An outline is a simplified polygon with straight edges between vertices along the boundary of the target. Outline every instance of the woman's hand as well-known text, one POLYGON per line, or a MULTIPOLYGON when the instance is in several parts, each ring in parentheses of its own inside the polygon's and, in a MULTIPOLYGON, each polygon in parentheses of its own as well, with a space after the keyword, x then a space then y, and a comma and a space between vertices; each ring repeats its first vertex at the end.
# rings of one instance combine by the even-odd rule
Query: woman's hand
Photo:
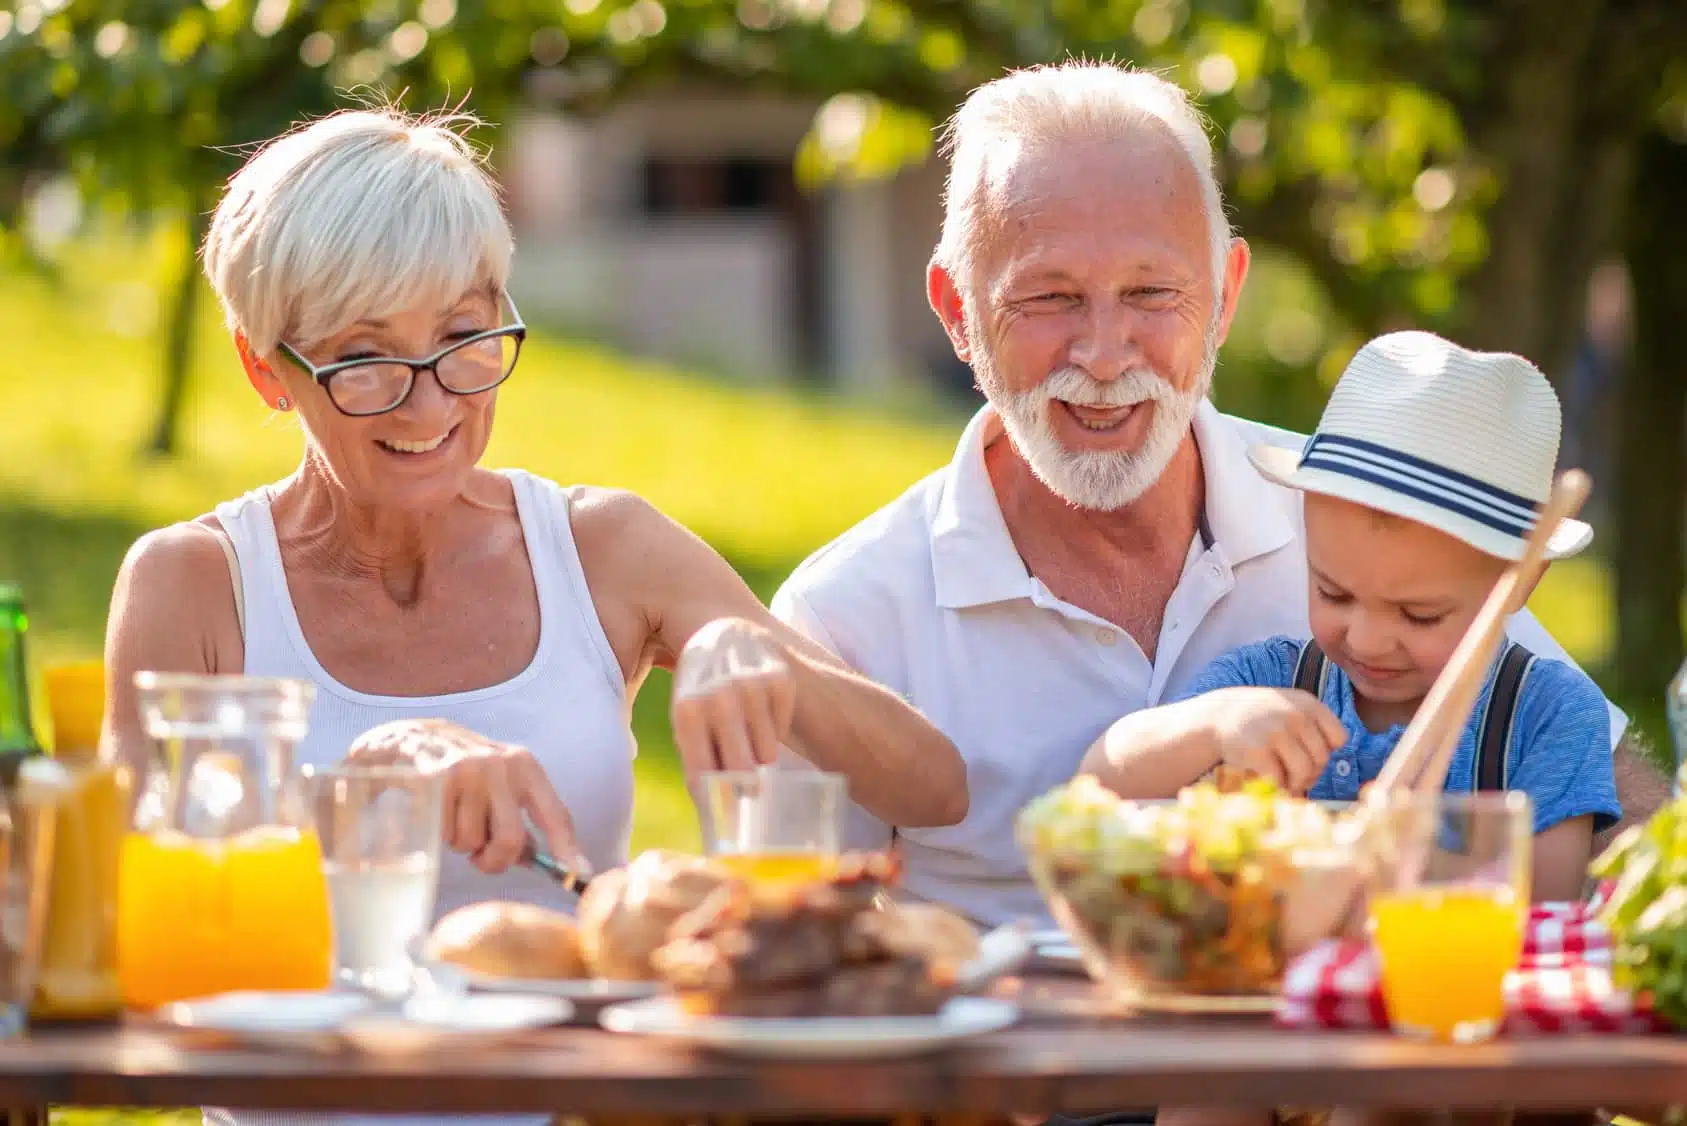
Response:
POLYGON ((444 771, 443 841, 488 874, 498 874, 518 863, 529 834, 525 818, 530 818, 551 855, 583 875, 590 875, 589 865, 579 849, 570 814, 528 748, 489 739, 444 719, 397 720, 372 728, 354 741, 346 757, 347 764, 368 766, 406 764, 427 771, 444 771))
POLYGON ((709 770, 746 770, 775 761, 792 722, 795 697, 793 675, 783 646, 771 631, 744 618, 724 617, 711 621, 696 632, 685 645, 675 666, 672 712, 673 733, 689 777, 709 770))

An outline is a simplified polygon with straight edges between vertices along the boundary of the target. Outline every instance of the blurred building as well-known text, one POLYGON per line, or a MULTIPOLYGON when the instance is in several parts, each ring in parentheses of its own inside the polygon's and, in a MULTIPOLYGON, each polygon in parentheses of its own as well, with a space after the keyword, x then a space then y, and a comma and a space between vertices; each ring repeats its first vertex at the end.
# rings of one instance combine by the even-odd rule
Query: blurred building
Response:
POLYGON ((766 379, 803 375, 862 389, 911 379, 955 383, 957 364, 925 297, 925 267, 941 225, 942 167, 936 159, 883 183, 833 187, 811 196, 798 191, 792 172, 794 155, 817 107, 812 103, 718 92, 666 92, 628 101, 589 121, 535 113, 513 122, 499 147, 519 241, 513 290, 525 315, 581 331, 633 351, 766 379))

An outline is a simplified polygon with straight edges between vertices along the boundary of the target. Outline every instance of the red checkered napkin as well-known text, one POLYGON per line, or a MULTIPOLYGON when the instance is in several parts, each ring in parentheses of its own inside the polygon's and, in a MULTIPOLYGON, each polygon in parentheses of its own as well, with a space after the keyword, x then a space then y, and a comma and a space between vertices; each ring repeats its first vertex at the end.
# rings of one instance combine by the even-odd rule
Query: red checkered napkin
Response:
MULTIPOLYGON (((1628 994, 1613 987, 1609 973, 1611 946, 1608 931, 1594 916, 1595 904, 1540 904, 1531 911, 1520 967, 1507 978, 1508 1033, 1522 1035, 1574 1032, 1651 1032, 1663 1030, 1662 1022, 1628 994)), ((1311 950, 1287 967, 1275 1020, 1284 1026, 1346 1029, 1387 1028, 1387 1014, 1380 987, 1379 963, 1374 950, 1365 940, 1330 940, 1311 950)))

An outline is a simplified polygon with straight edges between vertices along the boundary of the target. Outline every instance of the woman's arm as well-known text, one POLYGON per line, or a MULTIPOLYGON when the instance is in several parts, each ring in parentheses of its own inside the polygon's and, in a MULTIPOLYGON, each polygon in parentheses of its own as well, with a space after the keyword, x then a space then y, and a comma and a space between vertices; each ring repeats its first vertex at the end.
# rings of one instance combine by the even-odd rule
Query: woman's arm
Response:
POLYGON ((137 672, 239 673, 244 663, 230 572, 215 530, 203 523, 182 523, 144 534, 126 554, 115 583, 108 620, 105 647, 107 697, 102 736, 131 767, 143 771, 151 761, 151 744, 141 726, 133 678, 137 672))
POLYGON ((702 540, 631 493, 576 489, 573 526, 598 611, 613 639, 629 610, 637 620, 645 661, 672 669, 695 638, 715 650, 697 658, 732 664, 731 646, 750 657, 743 670, 745 682, 764 681, 769 690, 752 698, 744 693, 716 692, 707 701, 708 729, 676 714, 676 736, 690 771, 750 764, 738 761, 750 747, 759 761, 773 761, 778 745, 769 745, 768 731, 818 768, 847 776, 853 801, 888 823, 907 826, 947 825, 961 821, 969 807, 965 766, 955 746, 914 708, 892 692, 850 670, 826 650, 773 616, 727 562, 702 540), (780 679, 788 681, 787 722, 781 716, 780 679), (740 715, 723 715, 737 706, 741 697, 740 715))

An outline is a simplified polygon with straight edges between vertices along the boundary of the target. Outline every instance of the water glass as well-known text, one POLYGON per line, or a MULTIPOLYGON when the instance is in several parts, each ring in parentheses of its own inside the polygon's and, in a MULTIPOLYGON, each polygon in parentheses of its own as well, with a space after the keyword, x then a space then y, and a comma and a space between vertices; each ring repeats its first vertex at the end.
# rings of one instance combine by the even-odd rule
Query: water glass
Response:
POLYGON ((1385 834, 1380 879, 1369 903, 1369 928, 1381 962, 1383 993, 1393 1031, 1408 1037, 1455 1043, 1481 1042, 1496 1036, 1505 1021, 1504 982, 1520 959, 1531 891, 1532 806, 1527 794, 1517 791, 1412 795, 1383 799, 1376 830, 1385 834))
POLYGON ((821 878, 834 867, 842 845, 842 828, 847 786, 844 776, 801 768, 763 767, 753 771, 705 773, 701 778, 702 798, 700 805, 705 850, 722 866, 759 882, 821 878))
POLYGON ((401 765, 341 766, 303 769, 322 849, 323 869, 331 904, 337 977, 342 985, 378 992, 396 993, 406 990, 412 975, 411 942, 428 931, 437 899, 445 773, 401 765))

